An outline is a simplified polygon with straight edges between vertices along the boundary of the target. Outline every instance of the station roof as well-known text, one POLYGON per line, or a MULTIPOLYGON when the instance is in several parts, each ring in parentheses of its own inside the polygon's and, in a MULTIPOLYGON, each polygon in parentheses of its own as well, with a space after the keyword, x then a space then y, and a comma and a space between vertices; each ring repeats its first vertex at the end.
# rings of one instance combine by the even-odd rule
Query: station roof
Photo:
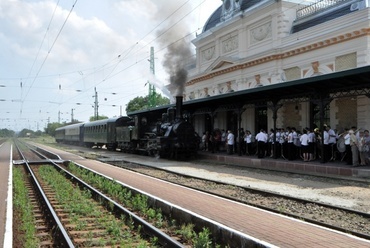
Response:
MULTIPOLYGON (((212 15, 209 18, 203 28, 203 33, 218 25, 218 24, 222 22, 221 20, 222 14, 222 5, 217 9, 216 9, 212 15)), ((245 11, 264 2, 266 2, 269 0, 250 0, 248 1, 242 1, 241 5, 240 6, 240 11, 245 11)))
MULTIPOLYGON (((333 98, 350 95, 358 95, 369 94, 370 90, 370 66, 353 69, 301 79, 258 87, 224 94, 187 101, 183 102, 183 110, 193 113, 199 109, 209 108, 212 109, 228 104, 242 106, 246 104, 251 104, 271 101, 276 99, 276 101, 286 99, 323 97, 324 98, 333 98)), ((128 114, 130 115, 141 114, 151 112, 158 114, 165 112, 165 109, 176 106, 173 104, 162 106, 146 110, 136 111, 128 114)))

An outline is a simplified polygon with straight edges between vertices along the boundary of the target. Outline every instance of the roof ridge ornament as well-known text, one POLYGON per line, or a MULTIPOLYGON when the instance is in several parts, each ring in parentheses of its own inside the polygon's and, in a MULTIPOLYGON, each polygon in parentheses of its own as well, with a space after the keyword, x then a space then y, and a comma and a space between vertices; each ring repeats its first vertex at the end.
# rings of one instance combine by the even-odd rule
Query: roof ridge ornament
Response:
POLYGON ((221 15, 220 20, 223 21, 229 20, 231 18, 237 13, 240 12, 241 8, 241 5, 243 0, 222 0, 223 2, 221 15))

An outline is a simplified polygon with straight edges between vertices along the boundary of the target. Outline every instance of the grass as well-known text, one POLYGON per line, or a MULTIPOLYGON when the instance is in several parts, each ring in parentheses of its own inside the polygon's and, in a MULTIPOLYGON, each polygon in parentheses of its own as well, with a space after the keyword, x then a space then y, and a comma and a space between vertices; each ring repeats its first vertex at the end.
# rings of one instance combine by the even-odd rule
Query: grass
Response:
POLYGON ((131 244, 140 245, 147 244, 147 241, 141 239, 140 235, 133 235, 132 230, 128 229, 126 224, 121 219, 117 219, 112 215, 102 211, 97 202, 91 200, 91 193, 88 191, 83 191, 79 190, 60 173, 54 168, 50 166, 41 166, 38 170, 43 181, 46 183, 55 191, 56 199, 62 206, 64 210, 75 218, 71 218, 72 223, 76 225, 76 229, 83 230, 88 223, 84 219, 89 218, 93 218, 97 229, 106 229, 106 234, 105 239, 100 239, 97 241, 92 240, 95 238, 91 232, 87 233, 85 237, 90 241, 83 245, 91 246, 95 246, 99 243, 119 244, 123 247, 132 247, 131 244))
POLYGON ((212 241, 210 231, 205 228, 197 234, 194 230, 194 224, 184 224, 180 227, 177 226, 175 220, 167 221, 162 214, 161 209, 153 209, 148 206, 148 197, 141 194, 133 194, 132 192, 113 180, 111 180, 80 167, 71 162, 68 167, 71 172, 86 182, 96 187, 104 193, 108 195, 127 208, 139 212, 138 214, 147 219, 147 221, 153 224, 158 228, 168 227, 178 235, 180 235, 185 242, 195 247, 203 247, 205 248, 212 247, 212 241))
POLYGON ((13 185, 14 189, 13 194, 13 211, 18 214, 13 214, 19 218, 17 223, 21 222, 21 226, 13 226, 13 228, 17 228, 20 232, 14 232, 18 234, 20 233, 22 234, 17 236, 18 241, 22 243, 24 247, 28 247, 33 248, 39 247, 39 240, 36 236, 37 230, 36 232, 35 219, 32 209, 32 204, 30 203, 30 199, 28 195, 28 189, 26 188, 25 181, 26 179, 23 172, 22 173, 23 168, 17 167, 19 168, 13 168, 13 185))

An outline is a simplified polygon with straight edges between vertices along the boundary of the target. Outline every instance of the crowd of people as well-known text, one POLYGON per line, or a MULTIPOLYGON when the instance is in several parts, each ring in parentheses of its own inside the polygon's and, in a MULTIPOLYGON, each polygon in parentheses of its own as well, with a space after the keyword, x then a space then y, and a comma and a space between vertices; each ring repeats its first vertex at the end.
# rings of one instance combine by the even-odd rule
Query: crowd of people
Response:
POLYGON ((364 129, 358 129, 355 127, 345 129, 343 133, 339 133, 326 124, 322 133, 318 128, 313 129, 305 128, 301 131, 297 131, 295 127, 280 128, 276 130, 272 129, 268 132, 262 128, 255 136, 248 130, 240 129, 238 134, 234 134, 230 129, 228 131, 217 129, 211 132, 204 132, 201 141, 201 149, 205 151, 209 151, 213 153, 226 151, 230 155, 236 153, 240 155, 254 156, 256 155, 260 158, 268 157, 281 158, 289 160, 301 159, 306 162, 320 159, 324 162, 335 161, 345 161, 348 165, 357 166, 361 166, 370 165, 370 154, 369 150, 370 144, 370 140, 369 131, 364 129))

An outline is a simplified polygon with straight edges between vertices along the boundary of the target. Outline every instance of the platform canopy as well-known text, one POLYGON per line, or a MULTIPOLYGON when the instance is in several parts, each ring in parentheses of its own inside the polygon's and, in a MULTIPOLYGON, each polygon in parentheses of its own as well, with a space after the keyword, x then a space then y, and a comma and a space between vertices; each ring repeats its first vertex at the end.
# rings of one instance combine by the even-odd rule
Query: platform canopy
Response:
MULTIPOLYGON (((362 95, 366 95, 370 98, 370 66, 367 66, 354 69, 295 80, 268 85, 239 91, 187 101, 184 102, 183 110, 193 114, 199 109, 209 108, 213 110, 224 105, 235 105, 241 107, 246 104, 256 104, 272 102, 280 102, 286 100, 293 100, 298 101, 314 99, 331 99, 343 97, 352 97, 362 95)), ((128 114, 132 115, 150 112, 157 114, 165 112, 166 109, 175 105, 171 104, 146 110, 136 111, 128 114)))

